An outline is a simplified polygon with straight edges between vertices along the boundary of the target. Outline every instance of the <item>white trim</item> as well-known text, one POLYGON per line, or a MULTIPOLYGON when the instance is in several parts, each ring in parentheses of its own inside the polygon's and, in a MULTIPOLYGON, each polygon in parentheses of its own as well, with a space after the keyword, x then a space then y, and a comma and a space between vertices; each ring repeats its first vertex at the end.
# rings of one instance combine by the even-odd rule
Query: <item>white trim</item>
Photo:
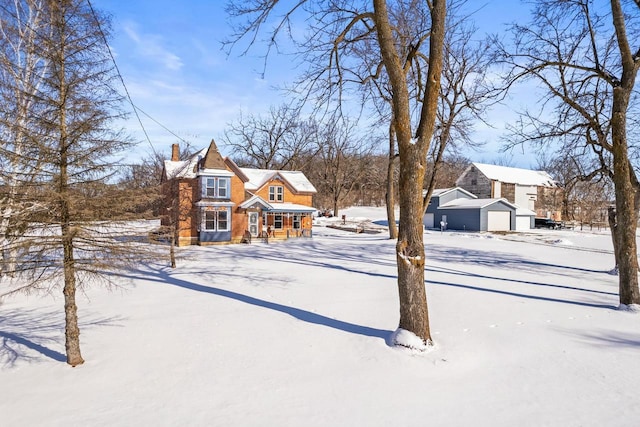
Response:
POLYGON ((235 204, 232 202, 225 202, 205 201, 199 201, 195 203, 195 206, 200 207, 233 207, 235 204))

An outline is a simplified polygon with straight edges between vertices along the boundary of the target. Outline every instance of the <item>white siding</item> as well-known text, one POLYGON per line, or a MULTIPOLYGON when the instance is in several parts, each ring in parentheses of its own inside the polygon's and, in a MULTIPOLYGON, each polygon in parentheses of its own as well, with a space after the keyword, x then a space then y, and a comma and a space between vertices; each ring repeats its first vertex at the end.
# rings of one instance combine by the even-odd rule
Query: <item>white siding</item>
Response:
POLYGON ((515 188, 515 201, 514 201, 517 206, 531 210, 535 210, 535 202, 537 198, 537 186, 532 186, 516 185, 515 188))

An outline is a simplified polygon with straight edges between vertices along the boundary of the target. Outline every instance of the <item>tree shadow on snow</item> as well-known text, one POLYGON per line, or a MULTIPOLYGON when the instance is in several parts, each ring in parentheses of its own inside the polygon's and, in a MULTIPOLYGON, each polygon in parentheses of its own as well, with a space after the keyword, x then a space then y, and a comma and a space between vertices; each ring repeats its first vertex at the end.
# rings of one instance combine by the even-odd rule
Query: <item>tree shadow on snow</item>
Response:
POLYGON ((618 292, 613 292, 601 291, 593 289, 581 288, 572 286, 555 284, 530 281, 512 278, 507 278, 466 272, 464 271, 447 268, 439 268, 425 267, 425 271, 429 272, 450 274, 458 276, 477 278, 518 284, 531 285, 538 287, 545 287, 591 293, 613 296, 618 296, 618 292))
POLYGON ((59 362, 67 361, 65 354, 52 348, 57 347, 57 340, 55 336, 64 331, 64 326, 60 318, 60 313, 52 311, 46 312, 33 310, 18 310, 2 311, 0 318, 0 363, 5 366, 13 366, 19 360, 35 361, 39 358, 38 354, 59 362))
MULTIPOLYGON (((44 357, 59 362, 66 362, 66 356, 64 352, 64 315, 62 310, 51 310, 47 311, 40 309, 22 310, 15 309, 7 311, 0 309, 0 366, 12 367, 20 360, 31 362, 38 362, 44 357)), ((115 319, 89 320, 80 319, 80 330, 89 326, 111 324, 115 319)))
POLYGON ((264 300, 239 293, 210 286, 202 285, 173 277, 167 271, 161 270, 153 272, 143 272, 143 279, 156 281, 176 286, 195 291, 215 295, 248 304, 279 312, 308 323, 324 326, 350 333, 364 336, 383 339, 387 345, 390 345, 390 338, 393 331, 379 329, 330 318, 326 316, 305 310, 277 303, 264 300), (154 276, 150 278, 150 273, 154 276))
MULTIPOLYGON (((591 269, 558 264, 552 264, 529 260, 520 256, 508 253, 493 252, 445 247, 438 245, 429 245, 425 247, 425 252, 426 259, 441 262, 471 264, 493 268, 514 269, 520 272, 527 271, 535 273, 539 273, 541 268, 552 268, 562 271, 566 273, 570 272, 589 273, 587 274, 598 273, 608 274, 608 271, 591 269)), ((554 274, 559 274, 557 270, 554 274)))
POLYGON ((498 289, 493 289, 484 287, 446 282, 427 280, 427 284, 459 288, 485 292, 498 294, 528 299, 543 301, 560 303, 595 308, 616 309, 617 306, 609 304, 601 304, 565 299, 534 295, 498 289))
POLYGON ((640 333, 634 333, 619 331, 603 330, 605 329, 596 330, 589 333, 585 332, 577 332, 572 329, 566 329, 563 332, 574 337, 576 337, 582 342, 590 346, 611 347, 617 349, 627 348, 632 350, 636 350, 640 349, 640 333))

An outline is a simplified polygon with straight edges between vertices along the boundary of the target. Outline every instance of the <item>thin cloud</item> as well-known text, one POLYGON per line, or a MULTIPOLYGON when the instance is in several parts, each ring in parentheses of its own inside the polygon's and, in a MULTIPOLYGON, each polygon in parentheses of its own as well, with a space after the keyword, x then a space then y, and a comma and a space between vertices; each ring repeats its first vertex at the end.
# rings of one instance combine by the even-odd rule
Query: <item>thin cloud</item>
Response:
POLYGON ((163 46, 164 41, 162 36, 153 34, 146 34, 138 32, 134 23, 129 22, 123 26, 123 30, 127 35, 135 44, 136 50, 144 57, 156 62, 163 64, 165 68, 175 71, 180 70, 184 64, 181 58, 163 46))

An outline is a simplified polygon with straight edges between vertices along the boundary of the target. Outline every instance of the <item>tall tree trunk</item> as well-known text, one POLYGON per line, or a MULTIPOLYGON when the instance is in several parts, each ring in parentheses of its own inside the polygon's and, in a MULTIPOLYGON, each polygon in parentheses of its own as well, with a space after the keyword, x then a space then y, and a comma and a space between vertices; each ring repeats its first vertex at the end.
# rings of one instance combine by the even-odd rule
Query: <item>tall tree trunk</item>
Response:
POLYGON ((85 362, 81 355, 79 338, 80 334, 77 312, 76 296, 75 262, 73 252, 73 231, 68 224, 62 224, 62 233, 64 257, 64 287, 63 291, 64 295, 65 323, 65 347, 67 358, 67 363, 74 367, 85 362))
POLYGON ((59 180, 59 199, 61 235, 63 251, 64 286, 63 291, 65 303, 65 346, 68 364, 74 367, 84 363, 80 350, 79 332, 76 299, 76 272, 74 254, 74 238, 75 231, 72 226, 71 219, 70 193, 68 168, 69 164, 68 152, 70 141, 67 126, 67 110, 68 90, 65 72, 65 53, 64 44, 60 51, 59 70, 59 129, 59 167, 60 171, 59 180))
POLYGON ((612 147, 617 218, 616 236, 617 244, 616 250, 619 267, 619 293, 620 303, 625 305, 640 304, 640 291, 638 285, 638 260, 636 234, 638 223, 638 209, 640 202, 638 198, 638 182, 629 160, 626 130, 627 123, 626 118, 630 97, 634 87, 640 61, 630 48, 627 38, 623 12, 619 0, 611 0, 612 13, 617 40, 621 55, 622 71, 620 83, 614 86, 611 122, 612 136, 612 147))
POLYGON ((374 17, 377 29, 377 35, 385 68, 388 73, 393 95, 392 102, 394 125, 398 143, 400 163, 399 184, 400 223, 396 250, 400 307, 400 317, 399 328, 409 331, 421 339, 426 344, 431 342, 424 276, 425 254, 423 242, 422 209, 423 205, 422 190, 426 165, 426 157, 435 126, 436 112, 440 89, 440 79, 443 63, 443 51, 446 5, 445 0, 433 0, 431 7, 432 28, 430 36, 429 67, 421 115, 415 138, 411 135, 411 119, 409 95, 406 76, 396 48, 387 10, 386 0, 374 0, 374 17))
POLYGON ((389 128, 389 154, 387 172, 387 186, 385 198, 389 231, 389 239, 398 239, 398 230, 395 217, 395 206, 396 202, 395 197, 395 174, 396 162, 395 143, 396 137, 393 120, 392 118, 389 128))
MULTIPOLYGON (((84 363, 80 350, 79 331, 76 300, 76 274, 74 254, 74 231, 70 219, 70 213, 67 165, 66 144, 66 125, 61 121, 62 134, 60 143, 61 147, 60 180, 59 186, 60 192, 61 235, 63 252, 64 286, 63 290, 64 298, 65 320, 65 346, 68 364, 75 367, 80 364, 84 363)), ((65 116, 64 111, 61 116, 64 121, 65 116)))
POLYGON ((612 130, 614 175, 613 180, 615 185, 617 226, 614 231, 616 244, 614 248, 619 269, 619 295, 620 303, 625 305, 640 304, 640 293, 638 285, 638 261, 636 235, 638 220, 638 194, 632 180, 633 173, 629 161, 626 137, 626 108, 628 100, 628 95, 623 94, 619 88, 615 88, 612 118, 612 130))

